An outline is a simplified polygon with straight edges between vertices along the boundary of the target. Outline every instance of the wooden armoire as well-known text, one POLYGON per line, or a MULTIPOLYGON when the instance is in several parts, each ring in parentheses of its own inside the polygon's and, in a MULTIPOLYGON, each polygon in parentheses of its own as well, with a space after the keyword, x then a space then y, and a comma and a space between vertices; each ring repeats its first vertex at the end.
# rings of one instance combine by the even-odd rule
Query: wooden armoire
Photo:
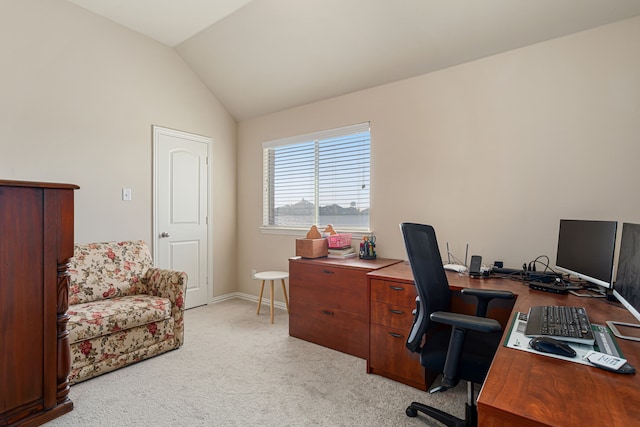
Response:
POLYGON ((40 425, 72 410, 74 405, 69 398, 68 376, 71 364, 67 326, 68 290, 68 260, 73 256, 74 238, 74 191, 77 185, 0 180, 0 426, 24 425, 29 426, 40 425))

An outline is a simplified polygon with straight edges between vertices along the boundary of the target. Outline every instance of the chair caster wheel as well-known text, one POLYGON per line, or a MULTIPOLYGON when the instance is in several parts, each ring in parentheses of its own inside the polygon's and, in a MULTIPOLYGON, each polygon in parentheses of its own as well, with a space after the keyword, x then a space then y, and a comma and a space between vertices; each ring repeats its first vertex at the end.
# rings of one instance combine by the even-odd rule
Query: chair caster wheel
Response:
POLYGON ((407 416, 412 417, 417 417, 418 413, 418 411, 412 407, 410 405, 408 408, 407 406, 406 412, 405 410, 407 416))

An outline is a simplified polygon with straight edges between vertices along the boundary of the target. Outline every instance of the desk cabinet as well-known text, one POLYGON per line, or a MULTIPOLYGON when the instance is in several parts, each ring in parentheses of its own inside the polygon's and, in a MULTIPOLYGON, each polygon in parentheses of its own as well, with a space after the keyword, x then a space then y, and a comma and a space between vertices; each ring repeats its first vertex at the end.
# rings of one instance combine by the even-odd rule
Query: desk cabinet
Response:
POLYGON ((70 369, 70 355, 67 325, 68 288, 67 263, 73 252, 73 191, 78 186, 61 184, 33 183, 0 180, 0 425, 39 425, 72 410, 73 405, 68 396, 69 388, 67 379, 70 369))
POLYGON ((367 365, 367 372, 377 374, 411 386, 426 390, 427 386, 424 368, 420 365, 419 354, 410 352, 406 347, 406 341, 413 322, 413 316, 412 312, 415 308, 416 289, 412 282, 395 281, 386 279, 370 277, 370 347, 367 365))
POLYGON ((289 263, 289 290, 290 304, 289 335, 362 358, 367 358, 369 346, 369 309, 366 274, 373 270, 399 262, 399 260, 380 259, 372 260, 318 258, 320 259, 291 259, 289 263))

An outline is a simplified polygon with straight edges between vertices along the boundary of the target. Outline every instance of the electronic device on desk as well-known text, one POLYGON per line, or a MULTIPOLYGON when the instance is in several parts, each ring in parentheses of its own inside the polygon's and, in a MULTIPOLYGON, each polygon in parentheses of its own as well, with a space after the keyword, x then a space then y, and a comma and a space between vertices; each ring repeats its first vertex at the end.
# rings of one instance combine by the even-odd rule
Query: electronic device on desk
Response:
POLYGON ((478 255, 472 255, 469 270, 469 275, 472 277, 480 277, 482 274, 481 270, 482 264, 482 257, 478 255))
POLYGON ((447 253, 447 263, 443 265, 444 269, 450 271, 454 271, 460 273, 466 273, 468 270, 467 266, 468 244, 466 246, 465 259, 464 264, 460 263, 461 262, 455 263, 457 257, 453 256, 454 259, 452 263, 452 255, 449 249, 449 245, 447 241, 446 245, 447 253))
POLYGON ((520 269, 518 269, 494 266, 491 271, 492 274, 509 277, 521 278, 524 274, 524 270, 520 269))
POLYGON ((529 337, 548 336, 558 340, 593 345, 595 340, 591 324, 586 311, 583 307, 565 306, 535 306, 530 308, 527 319, 524 335, 529 337))
POLYGON ((607 289, 612 287, 617 226, 617 221, 602 221, 561 219, 559 229, 556 262, 556 269, 563 272, 607 289))
POLYGON ((521 280, 527 284, 531 289, 555 293, 564 294, 568 293, 569 289, 566 285, 563 284, 560 274, 553 271, 530 271, 522 269, 517 269, 498 267, 494 266, 491 270, 491 274, 503 277, 507 277, 513 279, 521 280))
POLYGON ((560 355, 566 357, 576 357, 577 354, 576 351, 564 342, 548 336, 538 336, 531 339, 529 346, 535 350, 540 352, 560 355))
POLYGON ((552 271, 531 271, 524 269, 520 269, 508 268, 494 265, 490 272, 495 275, 517 279, 523 279, 527 281, 532 281, 546 283, 551 283, 556 281, 556 278, 561 277, 561 275, 552 271))
POLYGON ((567 294, 569 291, 565 285, 557 283, 551 283, 539 282, 536 281, 532 282, 527 282, 530 289, 559 294, 567 294))
POLYGON ((459 273, 463 273, 468 271, 467 267, 463 265, 459 264, 444 264, 443 266, 445 270, 454 271, 459 273))
POLYGON ((524 275, 527 280, 532 282, 549 283, 563 283, 562 279, 562 275, 553 271, 525 271, 524 275))
MULTIPOLYGON (((613 294, 638 321, 640 321, 640 224, 623 223, 616 282, 613 288, 613 294)), ((640 325, 623 322, 613 321, 607 321, 606 323, 615 335, 620 338, 629 340, 640 341, 640 336, 631 336, 627 335, 622 332, 623 327, 630 328, 640 328, 640 325)))

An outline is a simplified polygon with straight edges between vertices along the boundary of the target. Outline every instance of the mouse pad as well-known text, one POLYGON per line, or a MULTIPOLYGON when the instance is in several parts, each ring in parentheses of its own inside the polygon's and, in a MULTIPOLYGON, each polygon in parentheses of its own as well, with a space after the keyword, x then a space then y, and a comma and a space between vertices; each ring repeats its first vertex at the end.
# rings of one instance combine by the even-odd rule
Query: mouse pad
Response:
POLYGON ((516 312, 511 325, 508 335, 503 344, 505 347, 528 352, 544 356, 560 359, 590 366, 594 366, 583 357, 590 351, 595 349, 593 345, 589 345, 573 343, 566 343, 577 352, 577 356, 572 358, 554 354, 539 352, 529 347, 529 342, 531 338, 524 335, 526 324, 527 313, 516 312))

